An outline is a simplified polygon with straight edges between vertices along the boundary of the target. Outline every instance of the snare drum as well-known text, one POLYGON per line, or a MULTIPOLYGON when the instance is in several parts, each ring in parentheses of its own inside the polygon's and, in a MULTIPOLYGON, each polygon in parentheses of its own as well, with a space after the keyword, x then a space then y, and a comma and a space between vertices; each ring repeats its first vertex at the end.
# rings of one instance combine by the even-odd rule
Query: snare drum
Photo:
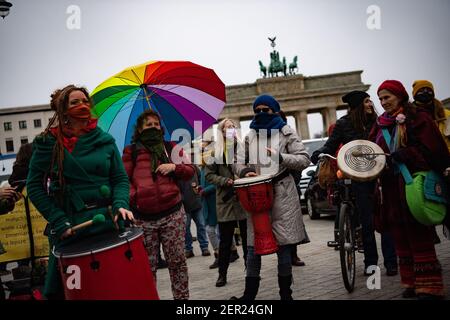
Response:
POLYGON ((338 167, 345 175, 353 180, 362 182, 376 179, 380 175, 384 168, 386 163, 386 157, 383 150, 376 144, 367 140, 354 140, 342 146, 338 153, 337 160, 338 167), (355 154, 363 154, 360 156, 355 156, 355 154))
POLYGON ((143 244, 143 231, 138 228, 130 228, 122 232, 112 232, 95 235, 63 247, 53 250, 53 254, 58 258, 58 264, 63 283, 66 300, 155 300, 159 299, 150 266, 149 260, 143 244))
POLYGON ((234 180, 234 186, 238 198, 243 208, 251 214, 254 232, 254 241, 255 253, 259 255, 265 255, 274 253, 278 251, 278 246, 272 231, 272 227, 269 213, 273 205, 273 193, 272 176, 263 176, 250 177, 234 180))

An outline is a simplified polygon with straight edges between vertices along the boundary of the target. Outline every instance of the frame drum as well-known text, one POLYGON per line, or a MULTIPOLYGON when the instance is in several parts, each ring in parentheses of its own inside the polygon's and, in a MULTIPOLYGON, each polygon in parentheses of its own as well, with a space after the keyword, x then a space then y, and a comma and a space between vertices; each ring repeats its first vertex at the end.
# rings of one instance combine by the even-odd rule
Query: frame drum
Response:
POLYGON ((345 175, 353 180, 362 182, 376 179, 384 169, 386 162, 386 157, 383 150, 376 144, 368 140, 354 140, 342 146, 338 153, 337 160, 338 167, 345 175))

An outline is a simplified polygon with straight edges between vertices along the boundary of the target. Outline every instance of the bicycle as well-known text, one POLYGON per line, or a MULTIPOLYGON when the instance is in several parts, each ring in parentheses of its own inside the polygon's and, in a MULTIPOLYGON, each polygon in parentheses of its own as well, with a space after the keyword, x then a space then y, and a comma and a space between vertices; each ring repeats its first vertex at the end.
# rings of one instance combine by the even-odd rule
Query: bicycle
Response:
MULTIPOLYGON (((361 228, 357 214, 355 214, 355 206, 352 191, 352 180, 347 178, 339 177, 336 183, 337 188, 333 195, 334 201, 338 201, 339 205, 338 216, 339 221, 338 238, 337 244, 332 241, 328 242, 329 247, 337 247, 339 251, 342 276, 345 288, 350 293, 354 290, 356 274, 356 256, 355 252, 362 249, 361 240, 361 228)), ((319 154, 319 161, 324 161, 326 157, 336 160, 336 158, 328 154, 319 154)))

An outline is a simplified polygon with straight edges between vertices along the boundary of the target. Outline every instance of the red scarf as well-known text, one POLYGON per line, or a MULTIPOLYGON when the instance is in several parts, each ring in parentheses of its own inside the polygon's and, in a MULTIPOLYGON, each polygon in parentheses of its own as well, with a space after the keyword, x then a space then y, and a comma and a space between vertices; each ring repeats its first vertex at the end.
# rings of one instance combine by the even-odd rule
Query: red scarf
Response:
MULTIPOLYGON (((81 133, 79 135, 75 136, 70 130, 65 130, 68 128, 64 128, 63 131, 64 132, 62 136, 63 138, 63 144, 66 149, 67 149, 71 154, 80 136, 89 132, 96 128, 97 126, 98 119, 90 119, 88 123, 85 128, 81 129, 81 133)), ((58 135, 59 131, 59 127, 52 127, 51 129, 50 127, 50 131, 55 137, 58 135)))

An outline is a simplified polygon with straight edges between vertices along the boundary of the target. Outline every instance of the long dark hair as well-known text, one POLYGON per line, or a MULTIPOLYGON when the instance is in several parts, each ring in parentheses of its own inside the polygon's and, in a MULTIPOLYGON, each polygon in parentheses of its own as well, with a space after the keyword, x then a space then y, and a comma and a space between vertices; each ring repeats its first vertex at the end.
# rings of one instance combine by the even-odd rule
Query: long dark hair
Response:
POLYGON ((64 158, 64 151, 62 125, 63 126, 67 124, 67 117, 65 114, 69 107, 69 95, 74 91, 82 91, 89 101, 91 108, 93 104, 87 89, 83 87, 78 87, 72 84, 60 89, 55 90, 51 95, 50 108, 55 111, 55 112, 48 125, 43 133, 44 136, 48 135, 51 127, 57 125, 56 136, 56 142, 53 149, 48 177, 53 181, 53 169, 56 163, 57 169, 57 180, 59 183, 59 188, 57 194, 57 198, 62 204, 63 198, 65 181, 64 176, 64 164, 63 166, 64 158))
POLYGON ((348 113, 349 115, 350 120, 354 129, 359 132, 366 132, 370 131, 371 128, 375 121, 376 121, 377 115, 374 108, 373 109, 373 113, 368 115, 365 111, 364 104, 364 100, 358 107, 354 108, 350 108, 348 113))

